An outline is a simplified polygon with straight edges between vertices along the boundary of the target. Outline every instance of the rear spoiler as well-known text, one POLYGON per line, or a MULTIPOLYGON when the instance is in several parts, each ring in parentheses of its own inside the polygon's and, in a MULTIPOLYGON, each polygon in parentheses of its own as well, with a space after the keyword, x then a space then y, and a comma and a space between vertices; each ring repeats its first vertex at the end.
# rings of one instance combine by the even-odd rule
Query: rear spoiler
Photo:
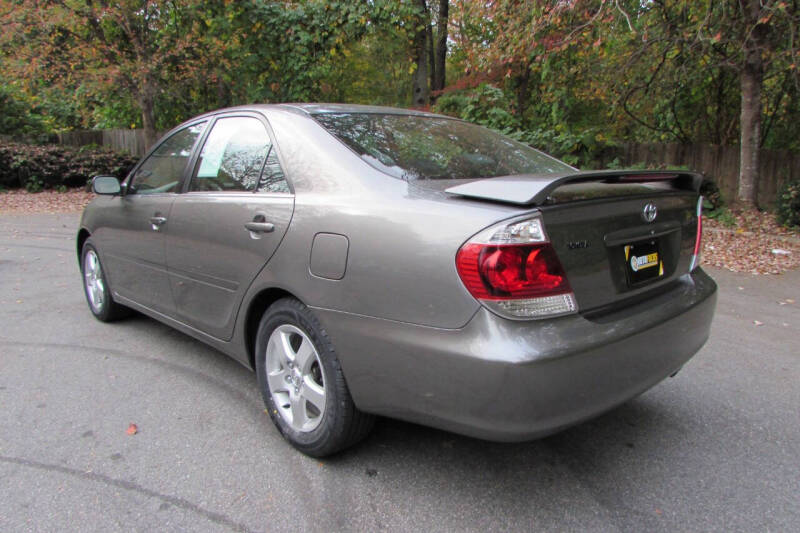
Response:
POLYGON ((665 183, 673 189, 698 193, 704 177, 700 173, 685 171, 634 170, 606 170, 602 171, 575 172, 561 175, 556 174, 538 175, 532 174, 505 176, 478 180, 448 188, 445 192, 456 195, 472 198, 497 201, 519 205, 536 206, 545 204, 556 189, 564 185, 590 182, 614 184, 647 183, 665 183))

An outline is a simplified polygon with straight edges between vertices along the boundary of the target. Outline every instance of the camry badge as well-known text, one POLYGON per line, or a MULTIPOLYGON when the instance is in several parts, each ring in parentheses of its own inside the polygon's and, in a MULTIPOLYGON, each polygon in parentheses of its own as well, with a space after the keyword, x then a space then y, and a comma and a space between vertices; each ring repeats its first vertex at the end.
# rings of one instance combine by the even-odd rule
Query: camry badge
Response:
POLYGON ((644 221, 648 222, 652 222, 656 219, 657 213, 657 208, 654 203, 649 203, 644 206, 642 213, 642 217, 644 221))

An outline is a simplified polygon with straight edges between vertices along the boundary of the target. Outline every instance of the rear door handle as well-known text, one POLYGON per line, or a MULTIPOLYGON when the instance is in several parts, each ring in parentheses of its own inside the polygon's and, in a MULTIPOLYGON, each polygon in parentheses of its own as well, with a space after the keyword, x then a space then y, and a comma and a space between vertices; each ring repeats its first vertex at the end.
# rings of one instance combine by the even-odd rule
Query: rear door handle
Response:
POLYGON ((252 222, 244 223, 244 227, 248 230, 255 233, 269 233, 274 231, 274 224, 267 222, 257 222, 252 222))
POLYGON ((167 219, 165 217, 159 216, 149 217, 149 221, 151 225, 151 228, 155 231, 159 231, 160 227, 161 226, 166 223, 167 219))

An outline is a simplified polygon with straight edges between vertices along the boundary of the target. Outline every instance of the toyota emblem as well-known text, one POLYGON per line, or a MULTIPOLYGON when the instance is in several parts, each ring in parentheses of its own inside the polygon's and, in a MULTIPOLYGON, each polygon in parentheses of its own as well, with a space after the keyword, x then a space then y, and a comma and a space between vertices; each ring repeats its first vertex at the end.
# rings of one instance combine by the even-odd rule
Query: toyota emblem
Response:
POLYGON ((648 222, 652 222, 656 219, 657 213, 657 209, 656 205, 652 203, 649 203, 644 206, 642 213, 642 217, 644 221, 648 222))

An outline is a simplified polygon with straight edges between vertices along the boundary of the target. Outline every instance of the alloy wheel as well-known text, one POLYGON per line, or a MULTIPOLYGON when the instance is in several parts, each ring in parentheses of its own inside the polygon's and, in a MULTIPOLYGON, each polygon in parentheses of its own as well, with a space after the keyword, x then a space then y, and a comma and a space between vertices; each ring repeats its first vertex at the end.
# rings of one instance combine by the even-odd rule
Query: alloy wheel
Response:
POLYGON ((100 262, 95 251, 90 248, 86 253, 84 259, 84 276, 85 288, 89 301, 90 305, 95 313, 100 313, 105 303, 105 287, 103 281, 102 270, 100 262))
POLYGON ((283 324, 274 329, 267 343, 265 371, 269 390, 275 406, 283 419, 293 430, 300 432, 310 432, 317 428, 321 422, 325 411, 326 398, 324 378, 318 352, 312 341, 301 329, 289 324, 283 324))

